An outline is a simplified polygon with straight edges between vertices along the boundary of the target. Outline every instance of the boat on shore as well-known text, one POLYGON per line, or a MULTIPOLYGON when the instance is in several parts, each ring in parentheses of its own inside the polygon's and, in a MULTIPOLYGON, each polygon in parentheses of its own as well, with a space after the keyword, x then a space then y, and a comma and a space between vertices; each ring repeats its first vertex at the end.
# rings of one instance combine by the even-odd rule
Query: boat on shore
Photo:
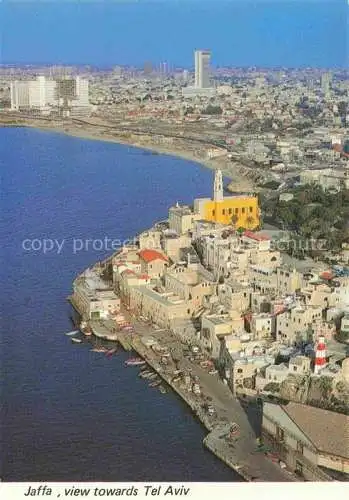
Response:
POLYGON ((117 348, 111 348, 113 349, 106 350, 105 353, 106 356, 109 357, 113 356, 117 351, 117 348))
POLYGON ((72 331, 64 334, 67 336, 73 336, 77 334, 78 332, 79 334, 79 330, 76 330, 72 331))
POLYGON ((105 347, 101 346, 96 346, 90 350, 92 351, 90 352, 93 352, 106 353, 107 349, 105 347))
POLYGON ((167 393, 167 389, 163 386, 161 385, 159 386, 159 390, 162 394, 166 394, 167 393))
POLYGON ((78 338, 73 338, 75 337, 71 338, 71 341, 74 343, 79 343, 79 344, 83 342, 83 340, 78 338))
POLYGON ((145 365, 146 363, 146 361, 140 358, 132 358, 126 361, 125 360, 125 365, 128 366, 138 366, 145 365))
POLYGON ((155 381, 150 383, 149 386, 150 387, 157 387, 161 384, 161 380, 155 380, 155 381))

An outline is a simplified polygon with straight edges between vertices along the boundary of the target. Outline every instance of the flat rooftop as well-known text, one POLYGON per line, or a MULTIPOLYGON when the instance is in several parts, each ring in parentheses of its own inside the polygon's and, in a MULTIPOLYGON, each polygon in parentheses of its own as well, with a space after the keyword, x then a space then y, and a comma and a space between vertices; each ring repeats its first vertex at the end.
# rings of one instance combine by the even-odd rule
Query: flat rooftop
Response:
POLYGON ((168 293, 164 294, 161 294, 152 289, 145 286, 141 286, 137 287, 144 295, 157 301, 166 306, 173 306, 181 304, 185 303, 183 302, 185 301, 181 299, 177 296, 173 294, 168 293))

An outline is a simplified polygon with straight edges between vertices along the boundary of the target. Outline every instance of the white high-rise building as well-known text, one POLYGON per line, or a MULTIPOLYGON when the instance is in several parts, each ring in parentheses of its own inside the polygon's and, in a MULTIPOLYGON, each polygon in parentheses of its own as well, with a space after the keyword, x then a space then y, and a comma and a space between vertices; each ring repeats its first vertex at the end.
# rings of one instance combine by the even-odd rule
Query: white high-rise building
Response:
POLYGON ((76 85, 75 89, 76 95, 74 100, 72 100, 72 106, 75 107, 88 107, 90 106, 89 101, 89 83, 87 79, 84 79, 78 76, 75 79, 75 85, 76 85))
POLYGON ((216 93, 216 89, 211 85, 210 76, 210 66, 211 52, 207 50, 195 50, 195 86, 183 87, 182 93, 183 97, 188 98, 192 98, 197 96, 210 97, 214 96, 216 93))
POLYGON ((211 88, 210 81, 210 66, 211 52, 207 50, 195 50, 195 88, 211 88))
POLYGON ((71 78, 67 77, 51 79, 44 76, 39 76, 36 80, 20 81, 15 81, 11 83, 11 109, 16 110, 36 110, 42 113, 59 112, 63 110, 66 117, 72 113, 81 113, 85 114, 90 111, 89 96, 89 81, 78 76, 79 77, 71 78))
POLYGON ((321 77, 321 86, 323 94, 325 94, 325 96, 329 95, 331 90, 332 76, 332 74, 330 73, 323 73, 321 77))
POLYGON ((56 104, 56 94, 55 96, 56 81, 48 79, 44 76, 39 76, 36 80, 28 82, 29 88, 29 107, 43 111, 48 110, 56 104))
POLYGON ((27 81, 14 81, 10 83, 11 110, 29 109, 30 105, 29 98, 29 86, 27 81))

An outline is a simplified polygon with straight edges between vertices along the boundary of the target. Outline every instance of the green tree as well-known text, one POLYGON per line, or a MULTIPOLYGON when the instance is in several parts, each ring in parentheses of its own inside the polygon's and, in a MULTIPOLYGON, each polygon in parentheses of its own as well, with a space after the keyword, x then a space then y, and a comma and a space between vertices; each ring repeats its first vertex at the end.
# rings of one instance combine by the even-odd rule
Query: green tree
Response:
POLYGON ((222 114, 223 111, 221 107, 209 104, 203 111, 203 114, 213 115, 218 114, 216 115, 222 114))

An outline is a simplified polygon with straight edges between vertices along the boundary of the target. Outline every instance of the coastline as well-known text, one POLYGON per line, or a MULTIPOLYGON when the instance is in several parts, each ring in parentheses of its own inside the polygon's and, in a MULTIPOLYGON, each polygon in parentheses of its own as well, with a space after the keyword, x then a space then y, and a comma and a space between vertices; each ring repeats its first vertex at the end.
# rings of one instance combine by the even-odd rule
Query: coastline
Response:
POLYGON ((176 139, 177 143, 177 147, 172 143, 169 145, 165 145, 159 135, 152 133, 141 135, 118 130, 116 126, 114 131, 107 130, 110 124, 106 122, 80 125, 69 122, 55 121, 47 119, 32 119, 20 117, 12 118, 11 116, 7 122, 5 117, 0 115, 0 127, 18 128, 22 127, 27 128, 32 128, 44 131, 58 133, 78 138, 89 140, 95 140, 113 143, 136 148, 151 152, 155 154, 172 156, 181 159, 194 162, 205 168, 212 170, 220 167, 225 177, 229 178, 229 191, 248 192, 255 190, 255 186, 252 180, 247 177, 244 173, 244 166, 237 163, 232 162, 224 155, 217 158, 209 159, 202 155, 203 145, 198 143, 193 145, 193 141, 189 141, 185 139, 176 139))
MULTIPOLYGON (((239 402, 232 397, 230 389, 218 379, 214 379, 209 373, 204 376, 204 370, 193 363, 189 363, 183 359, 177 365, 183 370, 197 375, 200 380, 201 393, 205 400, 210 400, 218 413, 214 420, 205 411, 202 405, 202 398, 189 391, 175 381, 171 366, 162 365, 159 358, 160 354, 147 345, 144 341, 147 337, 158 336, 158 332, 134 315, 123 305, 121 308, 121 312, 134 329, 134 333, 126 333, 122 331, 113 332, 112 320, 100 322, 91 321, 90 325, 94 336, 101 339, 116 342, 127 352, 134 351, 139 356, 146 361, 147 365, 165 382, 190 409, 194 417, 205 429, 207 433, 202 442, 203 446, 227 466, 234 471, 246 482, 259 481, 293 482, 297 479, 289 472, 282 469, 265 456, 255 452, 255 440, 250 437, 251 430, 239 402), (238 423, 240 430, 239 440, 229 440, 230 425, 233 421, 238 423)), ((173 349, 174 341, 180 350, 183 346, 180 341, 167 330, 166 334, 169 338, 173 349)), ((68 296, 68 300, 81 318, 81 311, 73 296, 68 296)), ((158 340, 163 347, 167 346, 158 337, 158 340)))

